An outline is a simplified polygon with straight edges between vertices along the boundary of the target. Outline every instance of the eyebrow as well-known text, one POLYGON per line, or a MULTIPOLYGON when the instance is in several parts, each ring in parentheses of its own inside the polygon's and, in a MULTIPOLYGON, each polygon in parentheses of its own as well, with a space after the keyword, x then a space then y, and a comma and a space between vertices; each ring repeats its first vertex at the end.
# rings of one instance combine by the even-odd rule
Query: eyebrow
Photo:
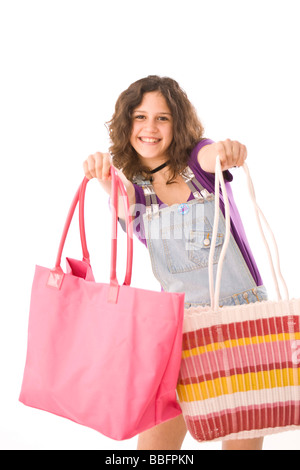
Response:
MULTIPOLYGON (((147 115, 147 111, 139 110, 135 110, 134 113, 146 113, 147 115)), ((159 112, 155 114, 163 114, 172 115, 171 113, 167 112, 159 112)))

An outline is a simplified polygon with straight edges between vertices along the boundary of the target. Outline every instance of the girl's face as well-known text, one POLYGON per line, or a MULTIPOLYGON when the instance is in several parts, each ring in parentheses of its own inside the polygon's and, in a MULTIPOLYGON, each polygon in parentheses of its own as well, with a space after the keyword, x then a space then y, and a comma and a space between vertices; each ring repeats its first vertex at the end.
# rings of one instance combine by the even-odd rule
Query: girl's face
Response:
POLYGON ((168 159, 167 151, 173 140, 173 121, 171 112, 163 95, 159 92, 149 92, 144 94, 142 102, 134 109, 132 118, 133 122, 130 142, 144 164, 154 167, 164 162, 168 159))

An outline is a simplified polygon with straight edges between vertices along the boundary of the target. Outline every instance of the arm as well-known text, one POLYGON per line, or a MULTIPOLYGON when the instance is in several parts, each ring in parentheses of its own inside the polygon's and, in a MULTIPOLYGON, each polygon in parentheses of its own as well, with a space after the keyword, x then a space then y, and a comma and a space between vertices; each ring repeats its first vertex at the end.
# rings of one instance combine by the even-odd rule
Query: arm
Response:
POLYGON ((197 156, 200 167, 205 171, 209 173, 214 173, 215 171, 216 158, 218 154, 220 157, 221 167, 223 171, 227 170, 233 167, 239 167, 243 165, 247 157, 247 151, 246 146, 236 141, 232 141, 228 138, 227 140, 218 142, 213 144, 207 145, 201 148, 197 156))

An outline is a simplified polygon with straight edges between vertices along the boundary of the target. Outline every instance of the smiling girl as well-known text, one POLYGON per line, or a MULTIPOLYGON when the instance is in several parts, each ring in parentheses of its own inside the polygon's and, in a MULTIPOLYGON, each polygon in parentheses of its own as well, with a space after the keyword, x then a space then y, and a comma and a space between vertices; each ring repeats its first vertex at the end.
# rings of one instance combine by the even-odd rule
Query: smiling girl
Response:
MULTIPOLYGON (((245 145, 229 139, 217 142, 203 137, 204 131, 194 108, 177 82, 167 77, 150 76, 134 83, 120 95, 116 103, 115 112, 109 124, 111 144, 110 153, 97 153, 90 155, 84 163, 84 172, 88 179, 97 177, 106 193, 111 194, 110 166, 114 164, 126 188, 132 213, 135 217, 134 232, 137 237, 148 249, 154 274, 165 291, 185 293, 185 308, 202 305, 210 305, 210 296, 208 282, 208 261, 214 215, 211 203, 214 192, 214 175, 216 159, 219 154, 230 204, 231 222, 231 250, 225 260, 223 270, 224 282, 220 294, 220 305, 233 305, 266 300, 267 294, 247 240, 243 225, 236 206, 230 185, 233 177, 228 169, 242 166, 248 154, 245 145), (176 224, 170 225, 170 218, 176 218, 176 224)), ((138 450, 180 450, 187 431, 184 419, 180 416, 139 435, 138 450)), ((261 450, 263 439, 248 440, 225 441, 222 449, 231 450, 261 450)), ((125 216, 120 196, 119 201, 119 218, 123 229, 125 216)), ((222 246, 223 236, 220 232, 217 245, 222 246)), ((220 208, 224 215, 224 203, 221 195, 220 208)))

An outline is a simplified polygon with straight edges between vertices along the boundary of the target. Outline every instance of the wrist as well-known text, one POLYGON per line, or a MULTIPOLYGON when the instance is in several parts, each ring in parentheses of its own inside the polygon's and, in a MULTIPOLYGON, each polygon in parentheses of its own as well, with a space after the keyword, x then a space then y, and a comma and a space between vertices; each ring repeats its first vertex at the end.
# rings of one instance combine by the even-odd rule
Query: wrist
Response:
POLYGON ((218 151, 217 146, 215 143, 206 146, 202 148, 200 152, 199 151, 198 159, 200 166, 205 172, 211 173, 215 173, 216 157, 217 159, 218 151))

